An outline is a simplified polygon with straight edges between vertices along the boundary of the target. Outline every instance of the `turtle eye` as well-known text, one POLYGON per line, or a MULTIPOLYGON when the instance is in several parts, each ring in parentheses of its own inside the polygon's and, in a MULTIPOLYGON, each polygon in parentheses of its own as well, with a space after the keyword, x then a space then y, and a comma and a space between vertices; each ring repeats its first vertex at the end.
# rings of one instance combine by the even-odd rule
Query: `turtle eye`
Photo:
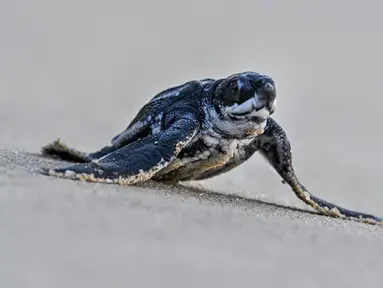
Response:
POLYGON ((238 81, 232 81, 231 84, 231 93, 232 101, 237 102, 239 101, 239 91, 240 89, 238 81))
POLYGON ((234 94, 238 93, 239 88, 238 86, 238 82, 236 81, 232 81, 231 84, 232 91, 234 94))

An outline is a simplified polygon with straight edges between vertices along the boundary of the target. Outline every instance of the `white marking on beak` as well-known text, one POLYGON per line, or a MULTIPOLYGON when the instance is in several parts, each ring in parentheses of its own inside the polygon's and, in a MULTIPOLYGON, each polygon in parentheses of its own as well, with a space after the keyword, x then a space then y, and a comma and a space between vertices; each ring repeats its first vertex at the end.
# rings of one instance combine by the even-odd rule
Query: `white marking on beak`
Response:
POLYGON ((254 96, 254 108, 259 110, 260 108, 264 106, 263 102, 261 101, 259 96, 255 93, 254 96))
POLYGON ((251 98, 249 99, 240 105, 238 105, 236 104, 230 107, 228 107, 226 111, 229 113, 234 114, 239 114, 250 113, 254 108, 256 103, 254 98, 251 98))
POLYGON ((248 115, 247 116, 255 117, 259 117, 266 118, 270 115, 270 113, 266 107, 263 107, 263 108, 257 111, 255 111, 255 110, 248 115))
POLYGON ((255 92, 254 96, 241 104, 240 105, 236 104, 226 108, 226 112, 238 117, 243 116, 251 116, 266 117, 270 114, 267 110, 268 109, 261 107, 264 105, 260 100, 257 94, 255 92), (255 109, 260 109, 256 112, 255 109), (267 116, 262 115, 266 115, 267 112, 267 116), (239 115, 239 114, 243 114, 243 115, 239 115))

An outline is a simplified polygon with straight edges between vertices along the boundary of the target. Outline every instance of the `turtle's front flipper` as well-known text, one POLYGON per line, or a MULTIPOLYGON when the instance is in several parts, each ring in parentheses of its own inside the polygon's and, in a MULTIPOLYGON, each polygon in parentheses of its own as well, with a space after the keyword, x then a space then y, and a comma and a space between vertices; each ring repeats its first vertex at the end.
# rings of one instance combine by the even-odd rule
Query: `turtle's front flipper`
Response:
POLYGON ((133 142, 97 160, 92 161, 89 163, 74 165, 66 168, 54 169, 42 169, 41 173, 61 177, 75 179, 80 179, 92 182, 96 182, 115 183, 128 185, 148 180, 157 172, 168 165, 178 154, 182 148, 186 145, 195 134, 199 126, 198 120, 194 117, 190 117, 184 114, 164 131, 133 142))
POLYGON ((258 137, 259 152, 264 156, 286 183, 290 185, 297 197, 312 207, 319 212, 326 215, 338 218, 344 218, 361 221, 372 224, 383 224, 383 219, 376 217, 376 216, 349 210, 328 202, 310 194, 308 190, 300 183, 294 171, 292 164, 291 148, 290 143, 284 130, 273 119, 269 118, 266 127, 264 134, 258 137))

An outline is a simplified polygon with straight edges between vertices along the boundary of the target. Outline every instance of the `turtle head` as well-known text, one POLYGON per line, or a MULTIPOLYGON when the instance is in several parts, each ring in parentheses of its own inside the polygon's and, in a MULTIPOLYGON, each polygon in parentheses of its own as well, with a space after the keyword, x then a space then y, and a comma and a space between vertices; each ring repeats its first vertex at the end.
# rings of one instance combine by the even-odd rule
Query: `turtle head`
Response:
POLYGON ((273 114, 276 108, 276 89, 274 81, 271 77, 254 72, 245 72, 232 75, 222 80, 217 86, 213 94, 213 103, 220 111, 223 116, 231 119, 232 120, 242 119, 255 120, 264 120, 272 114, 273 114))

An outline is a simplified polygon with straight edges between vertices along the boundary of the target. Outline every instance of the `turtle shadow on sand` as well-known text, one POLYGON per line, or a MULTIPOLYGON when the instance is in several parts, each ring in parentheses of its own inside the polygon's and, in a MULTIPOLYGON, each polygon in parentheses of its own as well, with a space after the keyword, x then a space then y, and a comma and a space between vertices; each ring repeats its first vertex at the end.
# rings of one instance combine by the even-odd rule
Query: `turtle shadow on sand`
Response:
MULTIPOLYGON (((128 186, 122 186, 115 184, 104 184, 100 183, 100 185, 114 185, 120 187, 126 187, 133 186, 141 189, 154 191, 163 195, 179 195, 181 198, 194 199, 202 203, 215 204, 234 208, 235 209, 240 209, 244 211, 251 211, 258 210, 255 208, 260 206, 269 207, 275 209, 283 209, 289 211, 299 212, 319 216, 326 216, 317 212, 299 208, 258 199, 250 198, 234 194, 226 194, 201 187, 194 186, 193 183, 180 183, 176 184, 149 180, 145 182, 133 184, 128 186)), ((49 161, 50 166, 55 167, 59 167, 67 163, 67 162, 37 153, 30 153, 24 152, 31 157, 35 157, 49 161)), ((89 184, 94 184, 90 182, 89 184)))
MULTIPOLYGON (((222 207, 227 207, 244 212, 248 212, 254 214, 262 214, 265 210, 269 213, 277 212, 281 216, 285 215, 291 218, 299 219, 308 218, 304 215, 310 215, 313 217, 319 217, 325 219, 353 221, 354 220, 346 218, 342 219, 329 217, 316 211, 309 210, 259 199, 250 198, 235 194, 227 194, 205 188, 202 186, 195 186, 194 182, 168 183, 149 180, 147 181, 126 186, 116 184, 98 183, 96 185, 114 186, 119 188, 128 189, 134 187, 149 193, 166 196, 175 196, 184 199, 193 199, 202 204, 214 205, 218 205, 222 207), (288 212, 298 212, 294 215, 288 212)), ((40 153, 21 151, 21 153, 13 151, 6 151, 5 154, 15 165, 23 168, 35 173, 39 166, 44 165, 47 167, 61 167, 69 162, 47 156, 40 153)), ((94 183, 84 181, 83 183, 94 185, 94 183)), ((67 179, 64 181, 72 181, 67 179)))
POLYGON ((235 194, 227 194, 200 187, 193 186, 193 184, 183 183, 175 184, 161 183, 150 181, 147 184, 143 183, 139 185, 144 188, 156 188, 169 190, 174 192, 174 194, 184 195, 198 200, 201 202, 205 202, 229 206, 245 210, 255 210, 255 207, 260 205, 280 209, 284 209, 297 212, 307 213, 312 215, 325 216, 317 212, 286 205, 280 204, 259 199, 250 198, 243 196, 235 194))

